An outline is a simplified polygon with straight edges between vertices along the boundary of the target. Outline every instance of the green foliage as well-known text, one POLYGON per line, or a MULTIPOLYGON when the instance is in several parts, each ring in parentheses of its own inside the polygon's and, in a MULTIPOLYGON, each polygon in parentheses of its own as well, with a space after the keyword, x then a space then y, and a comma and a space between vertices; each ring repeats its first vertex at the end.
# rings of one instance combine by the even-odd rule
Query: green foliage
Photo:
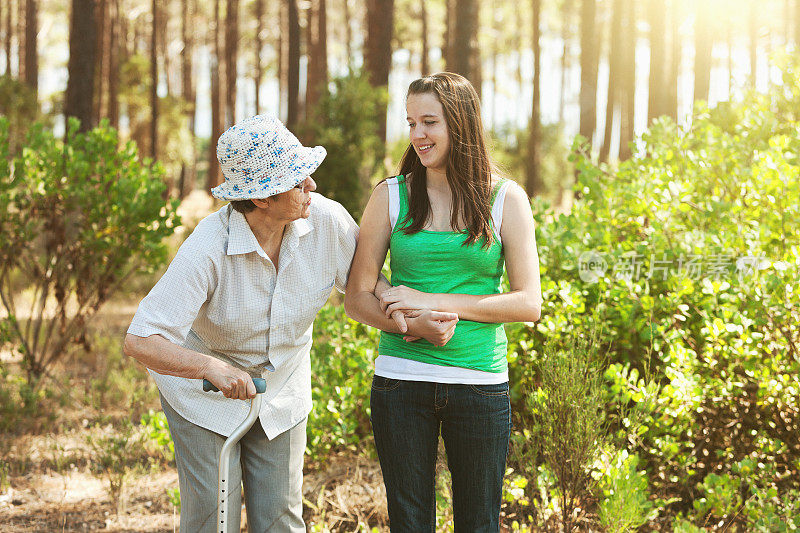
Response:
POLYGON ((539 324, 510 327, 512 400, 517 414, 517 439, 523 438, 536 405, 525 407, 525 391, 537 391, 542 380, 541 355, 545 346, 562 343, 566 331, 599 330, 598 344, 608 353, 601 398, 614 447, 641 458, 651 492, 663 499, 658 511, 703 526, 708 519, 748 530, 760 522, 754 501, 770 503, 774 517, 791 516, 800 488, 800 417, 796 407, 800 401, 800 292, 796 286, 800 261, 800 98, 800 60, 786 61, 783 85, 768 95, 749 95, 740 103, 725 103, 712 110, 698 106, 690 126, 682 128, 663 118, 644 135, 638 151, 617 168, 594 163, 578 140, 572 159, 578 173, 575 204, 570 214, 554 216, 542 200, 533 202, 545 305, 539 324), (758 474, 764 467, 735 471, 746 458, 773 471, 768 481, 758 474), (586 269, 590 258, 600 265, 592 277, 586 269))
POLYGON ((11 161, 8 150, 8 123, 4 118, 0 124, 0 294, 15 350, 22 355, 29 383, 35 386, 51 365, 65 354, 72 343, 85 343, 84 333, 87 321, 133 272, 151 272, 166 261, 167 248, 162 242, 179 222, 175 202, 164 202, 163 169, 148 160, 141 162, 133 142, 120 147, 116 131, 104 124, 86 133, 78 133, 78 121, 70 119, 65 140, 57 139, 40 124, 34 124, 20 153, 11 161))
POLYGON ((309 416, 307 427, 307 453, 310 461, 324 462, 333 452, 347 451, 363 453, 371 448, 371 427, 369 421, 370 412, 368 407, 374 358, 377 345, 377 331, 347 318, 342 305, 328 305, 323 307, 314 323, 314 343, 311 350, 313 408, 309 416))
POLYGON ((370 85, 365 74, 358 73, 332 80, 333 90, 321 98, 313 116, 305 126, 312 143, 326 147, 327 156, 316 172, 318 192, 341 203, 355 218, 359 218, 369 192, 373 175, 381 168, 384 149, 383 144, 377 134, 380 116, 385 110, 387 95, 385 89, 376 89, 370 85))
POLYGON ((628 455, 627 451, 623 450, 607 458, 598 481, 598 489, 602 496, 598 509, 599 519, 605 530, 613 533, 632 531, 644 525, 652 518, 654 503, 649 500, 648 479, 645 471, 638 471, 639 459, 637 455, 628 455))
POLYGON ((120 514, 124 509, 124 492, 125 484, 140 465, 130 459, 136 456, 136 450, 141 444, 140 434, 136 432, 134 426, 126 418, 120 428, 107 427, 100 436, 87 435, 86 440, 93 453, 92 469, 93 473, 104 476, 108 483, 108 492, 117 513, 120 514))
POLYGON ((164 456, 168 462, 174 461, 175 453, 174 447, 165 413, 161 411, 156 412, 150 409, 148 412, 143 414, 140 422, 146 436, 151 446, 164 456))
POLYGON ((15 155, 20 147, 30 124, 40 118, 40 111, 35 92, 25 83, 8 75, 0 76, 0 116, 4 117, 9 121, 11 134, 10 143, 10 152, 15 155))
POLYGON ((551 472, 555 475, 561 497, 560 506, 565 530, 571 530, 576 505, 589 497, 594 484, 588 470, 600 451, 605 430, 600 405, 600 383, 598 367, 601 363, 597 344, 594 338, 575 332, 563 348, 552 343, 544 347, 542 359, 536 369, 541 379, 541 385, 532 391, 526 402, 527 414, 526 427, 529 431, 528 444, 551 472))

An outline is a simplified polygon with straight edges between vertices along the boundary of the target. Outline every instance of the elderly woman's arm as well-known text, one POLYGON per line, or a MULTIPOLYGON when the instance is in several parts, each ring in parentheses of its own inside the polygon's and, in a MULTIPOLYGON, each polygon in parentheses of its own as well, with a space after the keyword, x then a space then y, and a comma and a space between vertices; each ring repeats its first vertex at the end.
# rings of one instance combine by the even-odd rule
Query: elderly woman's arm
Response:
POLYGON ((213 357, 180 346, 157 334, 146 337, 141 337, 128 333, 125 338, 123 350, 126 355, 132 357, 148 368, 160 374, 169 375, 193 379, 209 379, 226 397, 242 399, 255 397, 256 391, 251 378, 247 373, 213 357))
POLYGON ((432 311, 428 308, 407 317, 408 331, 401 331, 395 323, 382 312, 379 299, 375 295, 377 282, 388 248, 390 229, 388 215, 388 190, 385 182, 376 187, 364 211, 358 243, 349 276, 345 298, 345 310, 350 317, 358 321, 391 333, 407 333, 412 336, 424 338, 437 346, 444 345, 453 335, 458 318, 454 313, 432 311))

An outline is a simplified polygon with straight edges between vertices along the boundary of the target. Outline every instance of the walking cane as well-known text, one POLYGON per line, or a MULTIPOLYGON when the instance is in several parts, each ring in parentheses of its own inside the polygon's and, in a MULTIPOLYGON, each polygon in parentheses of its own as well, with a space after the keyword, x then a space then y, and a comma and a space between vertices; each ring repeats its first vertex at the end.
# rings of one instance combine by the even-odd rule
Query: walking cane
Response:
MULTIPOLYGON (((251 401, 250 410, 247 417, 241 425, 237 427, 224 443, 220 454, 218 480, 218 489, 217 530, 221 533, 228 533, 227 522, 225 514, 226 503, 229 492, 228 488, 229 472, 229 460, 232 448, 253 425, 258 418, 262 399, 260 395, 266 391, 266 381, 262 378, 252 378, 257 394, 251 401)), ((218 388, 204 378, 203 383, 203 390, 218 392, 218 388)))

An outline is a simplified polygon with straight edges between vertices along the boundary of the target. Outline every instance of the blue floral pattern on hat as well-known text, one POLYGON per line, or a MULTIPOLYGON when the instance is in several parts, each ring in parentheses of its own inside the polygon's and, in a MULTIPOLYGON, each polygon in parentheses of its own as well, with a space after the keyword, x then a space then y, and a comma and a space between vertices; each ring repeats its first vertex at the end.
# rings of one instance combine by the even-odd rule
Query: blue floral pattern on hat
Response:
POLYGON ((326 156, 326 151, 322 146, 304 147, 294 135, 275 116, 263 114, 248 118, 225 131, 220 137, 217 144, 217 156, 226 182, 210 190, 214 197, 223 200, 239 200, 269 197, 290 190, 316 170, 326 156))

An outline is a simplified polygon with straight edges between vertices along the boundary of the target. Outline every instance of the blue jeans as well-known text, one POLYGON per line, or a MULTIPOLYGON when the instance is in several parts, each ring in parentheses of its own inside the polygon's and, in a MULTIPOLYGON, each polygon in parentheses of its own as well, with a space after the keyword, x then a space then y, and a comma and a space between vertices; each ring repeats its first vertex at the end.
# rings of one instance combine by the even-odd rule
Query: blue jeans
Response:
POLYGON ((433 532, 435 528, 435 470, 440 430, 443 439, 452 480, 453 506, 455 531, 467 533, 498 532, 502 486, 511 427, 508 383, 493 385, 477 385, 447 384, 399 380, 375 376, 372 383, 371 400, 371 418, 376 446, 387 493, 390 528, 393 533, 408 532, 412 533, 433 532))

